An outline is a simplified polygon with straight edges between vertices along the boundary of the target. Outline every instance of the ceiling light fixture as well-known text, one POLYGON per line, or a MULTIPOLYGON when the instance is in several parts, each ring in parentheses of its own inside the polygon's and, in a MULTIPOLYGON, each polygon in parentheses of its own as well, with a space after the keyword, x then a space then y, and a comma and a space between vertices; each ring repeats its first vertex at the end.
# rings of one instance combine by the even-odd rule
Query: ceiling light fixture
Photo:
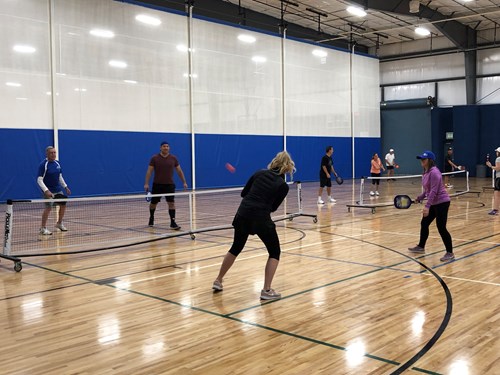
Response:
POLYGON ((239 40, 246 43, 253 43, 257 40, 256 39, 254 36, 246 34, 242 34, 238 35, 238 40, 239 40))
POLYGON ((367 15, 367 14, 362 8, 354 6, 349 6, 346 10, 351 14, 359 17, 363 17, 367 15))
POLYGON ((138 21, 149 25, 156 26, 160 25, 161 24, 161 20, 155 17, 149 16, 144 14, 140 14, 135 17, 135 19, 138 21))
POLYGON ((7 86, 14 87, 21 87, 21 84, 16 82, 7 82, 5 83, 7 86))
POLYGON ((312 53, 314 56, 322 58, 327 56, 328 54, 327 52, 323 50, 316 49, 312 51, 312 53))
POLYGON ((260 56, 253 56, 252 59, 253 62, 258 63, 265 63, 267 61, 266 57, 260 56))
POLYGON ((13 49, 15 52, 24 53, 34 53, 36 50, 37 49, 33 47, 28 45, 15 45, 14 44, 13 49))
POLYGON ((110 30, 100 29, 93 29, 89 31, 90 34, 97 37, 106 38, 112 38, 115 36, 114 32, 110 30))
POLYGON ((409 12, 412 13, 418 13, 420 8, 420 1, 418 0, 410 0, 409 3, 409 12))
POLYGON ((415 33, 421 36, 427 36, 431 34, 429 30, 423 27, 420 26, 415 29, 415 33))
POLYGON ((122 68, 122 69, 127 67, 127 63, 123 61, 117 60, 110 60, 108 64, 113 67, 118 68, 122 68))
POLYGON ((133 84, 137 84, 137 81, 133 80, 122 80, 126 83, 133 84))

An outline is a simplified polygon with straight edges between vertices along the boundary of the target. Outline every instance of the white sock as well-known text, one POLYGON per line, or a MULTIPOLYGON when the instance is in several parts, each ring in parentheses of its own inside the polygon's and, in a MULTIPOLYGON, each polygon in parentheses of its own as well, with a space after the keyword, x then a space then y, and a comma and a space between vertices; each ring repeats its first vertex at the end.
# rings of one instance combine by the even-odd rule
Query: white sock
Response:
POLYGON ((318 201, 322 200, 321 199, 321 196, 318 196, 318 201))

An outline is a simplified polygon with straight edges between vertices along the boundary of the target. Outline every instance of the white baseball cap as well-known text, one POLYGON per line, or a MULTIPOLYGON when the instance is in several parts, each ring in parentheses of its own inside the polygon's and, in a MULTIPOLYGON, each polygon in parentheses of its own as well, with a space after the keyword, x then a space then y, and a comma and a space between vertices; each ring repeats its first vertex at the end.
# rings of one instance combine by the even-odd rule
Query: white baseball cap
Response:
MULTIPOLYGON (((394 149, 391 148, 389 151, 390 152, 394 152, 394 149)), ((500 147, 499 148, 500 150, 500 147)))
POLYGON ((499 152, 500 152, 500 147, 499 147, 494 151, 499 152))

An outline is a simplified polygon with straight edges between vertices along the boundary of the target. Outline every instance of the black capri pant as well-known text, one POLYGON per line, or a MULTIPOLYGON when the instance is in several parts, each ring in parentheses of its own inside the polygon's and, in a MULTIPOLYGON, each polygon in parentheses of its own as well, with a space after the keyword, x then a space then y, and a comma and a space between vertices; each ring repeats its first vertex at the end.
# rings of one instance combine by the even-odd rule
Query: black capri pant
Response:
MULTIPOLYGON (((380 180, 378 179, 373 179, 372 181, 372 185, 378 185, 380 184, 380 180)), ((381 173, 371 173, 371 177, 380 177, 381 175, 381 173)))
POLYGON ((236 214, 232 224, 234 228, 234 239, 233 244, 229 252, 235 256, 238 256, 243 249, 247 241, 249 235, 257 235, 265 245, 270 257, 279 260, 281 251, 280 248, 280 244, 276 229, 275 223, 270 218, 258 219, 248 219, 236 214))
POLYGON ((451 236, 446 227, 447 221, 448 212, 450 205, 450 201, 430 206, 429 211, 429 215, 426 217, 422 217, 421 223, 420 240, 418 246, 424 248, 429 235, 429 227, 432 222, 436 219, 436 225, 439 233, 445 246, 447 252, 453 253, 452 240, 451 236))

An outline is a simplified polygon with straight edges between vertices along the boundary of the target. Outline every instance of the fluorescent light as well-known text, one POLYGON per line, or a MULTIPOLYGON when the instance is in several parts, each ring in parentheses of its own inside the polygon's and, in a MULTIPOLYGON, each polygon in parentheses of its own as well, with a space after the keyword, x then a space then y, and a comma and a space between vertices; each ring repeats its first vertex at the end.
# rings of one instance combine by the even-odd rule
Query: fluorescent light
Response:
POLYGON ((147 24, 155 26, 157 26, 161 24, 161 20, 157 18, 143 14, 139 14, 134 18, 138 21, 147 24))
POLYGON ((131 84, 137 84, 137 81, 133 80, 123 80, 123 82, 131 84))
POLYGON ((28 45, 14 45, 13 48, 14 51, 21 53, 34 53, 36 50, 37 49, 33 47, 28 45))
POLYGON ((312 51, 312 54, 317 57, 325 57, 329 54, 327 52, 323 50, 316 49, 312 51))
POLYGON ((426 36, 430 35, 430 31, 428 29, 419 26, 415 29, 415 33, 422 36, 426 36))
POLYGON ((239 40, 246 43, 253 43, 257 40, 256 39, 254 36, 246 34, 242 34, 238 35, 238 40, 239 40))
POLYGON ((89 33, 94 36, 104 38, 112 38, 115 36, 114 32, 110 30, 98 29, 91 29, 89 33))
POLYGON ((262 56, 253 56, 252 59, 255 63, 265 63, 267 60, 267 58, 262 56))
POLYGON ((188 78, 190 76, 192 77, 190 78, 196 78, 199 76, 195 73, 194 73, 190 75, 187 73, 185 73, 184 72, 183 77, 188 78))
POLYGON ((191 48, 189 48, 186 46, 182 44, 180 44, 176 46, 176 49, 181 52, 189 52, 187 51, 195 52, 195 49, 191 48))
POLYGON ((88 90, 84 88, 75 88, 74 91, 79 92, 85 92, 88 90))
POLYGON ((20 100, 24 101, 29 100, 27 98, 23 97, 16 97, 16 100, 20 100))
POLYGON ((119 68, 123 68, 122 69, 127 67, 127 63, 123 61, 117 60, 110 60, 108 64, 113 67, 119 68))
POLYGON ((20 87, 21 85, 20 83, 14 82, 7 82, 5 83, 7 86, 14 87, 20 87))
POLYGON ((359 17, 363 17, 367 15, 367 14, 362 8, 354 6, 348 6, 346 10, 351 14, 359 17))

